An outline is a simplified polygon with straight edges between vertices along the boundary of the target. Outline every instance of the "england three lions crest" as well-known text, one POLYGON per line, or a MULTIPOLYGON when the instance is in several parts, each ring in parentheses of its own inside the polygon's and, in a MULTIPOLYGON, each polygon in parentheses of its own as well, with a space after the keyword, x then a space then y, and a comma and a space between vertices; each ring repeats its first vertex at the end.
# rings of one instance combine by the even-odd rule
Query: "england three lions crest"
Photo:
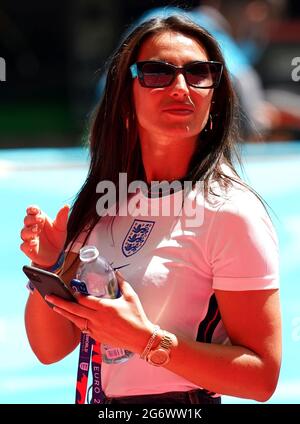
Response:
POLYGON ((127 257, 132 255, 141 249, 146 242, 151 232, 155 222, 151 221, 146 221, 135 219, 128 232, 124 241, 123 240, 122 249, 123 254, 127 257))

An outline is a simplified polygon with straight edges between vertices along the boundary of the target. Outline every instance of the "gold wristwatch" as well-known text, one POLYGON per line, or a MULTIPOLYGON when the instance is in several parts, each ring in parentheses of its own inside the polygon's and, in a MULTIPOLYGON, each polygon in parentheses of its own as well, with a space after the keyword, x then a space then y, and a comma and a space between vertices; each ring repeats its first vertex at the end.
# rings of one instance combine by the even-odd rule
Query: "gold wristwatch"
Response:
POLYGON ((154 349, 150 351, 146 357, 147 362, 155 366, 163 366, 167 364, 169 362, 170 358, 170 353, 171 349, 173 346, 173 342, 170 333, 165 332, 164 330, 164 334, 158 346, 154 349))

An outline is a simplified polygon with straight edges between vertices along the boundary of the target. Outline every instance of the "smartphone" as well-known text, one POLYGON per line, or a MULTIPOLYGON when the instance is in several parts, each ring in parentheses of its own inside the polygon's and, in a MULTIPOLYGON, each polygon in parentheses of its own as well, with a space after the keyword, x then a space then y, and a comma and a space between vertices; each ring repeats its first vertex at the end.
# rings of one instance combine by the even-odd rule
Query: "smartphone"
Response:
MULTIPOLYGON (((25 265, 22 269, 29 279, 34 287, 39 291, 44 299, 46 295, 50 295, 52 294, 60 297, 66 300, 76 302, 76 299, 60 277, 53 273, 34 267, 25 265)), ((54 307, 51 303, 45 300, 50 307, 54 307)))

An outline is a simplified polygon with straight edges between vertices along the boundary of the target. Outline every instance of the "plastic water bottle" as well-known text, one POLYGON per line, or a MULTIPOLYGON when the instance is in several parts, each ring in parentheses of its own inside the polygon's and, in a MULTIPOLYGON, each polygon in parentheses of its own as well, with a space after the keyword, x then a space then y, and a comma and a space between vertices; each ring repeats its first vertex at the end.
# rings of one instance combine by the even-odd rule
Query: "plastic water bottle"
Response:
MULTIPOLYGON (((99 255, 98 249, 94 246, 85 246, 80 249, 80 260, 81 262, 76 277, 80 282, 82 292, 82 285, 86 293, 97 297, 114 299, 120 297, 120 292, 117 279, 113 269, 106 259, 99 255)), ((122 348, 111 347, 105 344, 101 344, 102 361, 109 364, 116 364, 124 362, 131 358, 135 354, 122 348)))

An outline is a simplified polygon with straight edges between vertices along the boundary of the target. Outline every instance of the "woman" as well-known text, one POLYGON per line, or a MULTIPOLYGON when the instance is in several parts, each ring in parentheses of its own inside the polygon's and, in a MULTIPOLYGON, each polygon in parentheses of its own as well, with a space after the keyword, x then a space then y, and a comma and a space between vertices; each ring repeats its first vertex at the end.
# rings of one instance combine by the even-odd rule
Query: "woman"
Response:
POLYGON ((46 364, 61 360, 78 345, 81 330, 87 332, 97 341, 126 349, 135 353, 133 358, 121 365, 102 364, 102 384, 108 403, 219 403, 221 394, 266 401, 274 392, 278 378, 281 357, 279 297, 278 290, 278 257, 276 237, 268 216, 258 197, 240 180, 233 166, 234 132, 233 118, 234 95, 227 70, 215 40, 204 30, 183 18, 171 17, 146 22, 134 30, 123 43, 111 61, 104 96, 95 115, 90 135, 91 164, 89 174, 68 216, 68 207, 62 208, 53 222, 37 207, 28 207, 22 234, 21 250, 38 266, 57 270, 60 264, 56 262, 63 247, 69 252, 64 265, 64 279, 69 282, 76 270, 78 250, 83 244, 96 245, 104 256, 117 267, 125 267, 118 276, 122 297, 112 300, 78 295, 78 305, 53 297, 48 298, 55 306, 53 312, 35 291, 29 298, 26 309, 26 329, 31 346, 39 359, 46 364), (149 184, 154 181, 193 181, 193 187, 152 198, 143 190, 137 197, 129 195, 118 204, 119 209, 130 201, 131 214, 99 217, 99 192, 97 184, 105 180, 112 181, 120 194, 119 177, 120 172, 126 173, 128 184, 139 179, 149 184), (183 204, 202 212, 194 221, 187 221, 188 210, 163 216, 152 210, 148 215, 135 215, 141 204, 161 207, 165 202, 174 203, 183 198, 183 204))

